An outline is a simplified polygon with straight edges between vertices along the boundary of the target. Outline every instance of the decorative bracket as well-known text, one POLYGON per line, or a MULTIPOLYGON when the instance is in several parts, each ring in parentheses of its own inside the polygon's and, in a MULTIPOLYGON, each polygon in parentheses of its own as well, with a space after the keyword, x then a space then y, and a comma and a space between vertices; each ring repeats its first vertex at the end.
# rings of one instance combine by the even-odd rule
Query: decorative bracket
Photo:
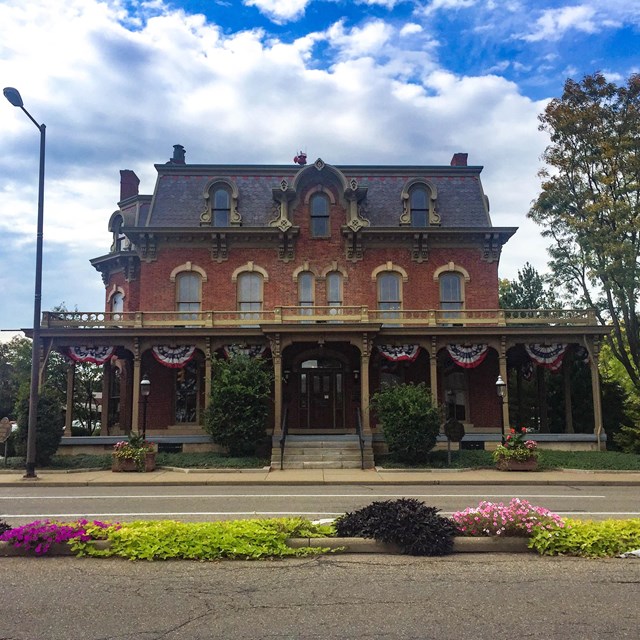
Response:
POLYGON ((495 233, 488 233, 484 235, 482 254, 482 260, 489 263, 496 262, 499 260, 502 247, 499 234, 495 233))

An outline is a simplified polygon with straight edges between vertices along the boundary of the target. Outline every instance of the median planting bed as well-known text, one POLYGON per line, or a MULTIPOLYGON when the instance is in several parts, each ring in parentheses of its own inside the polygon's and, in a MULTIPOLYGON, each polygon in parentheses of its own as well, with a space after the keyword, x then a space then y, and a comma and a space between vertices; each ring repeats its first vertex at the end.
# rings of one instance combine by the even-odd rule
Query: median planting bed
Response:
POLYGON ((347 513, 330 523, 314 523, 302 518, 287 518, 196 523, 169 521, 143 521, 120 523, 82 520, 73 522, 39 521, 15 527, 0 521, 0 555, 22 555, 43 556, 63 553, 77 556, 118 557, 134 560, 188 559, 199 560, 280 558, 339 552, 376 552, 431 556, 463 552, 529 551, 547 555, 568 555, 588 557, 614 557, 640 548, 640 519, 591 522, 561 518, 545 509, 515 498, 509 504, 484 502, 454 514, 449 518, 440 515, 437 509, 412 498, 374 503, 351 513, 347 513))

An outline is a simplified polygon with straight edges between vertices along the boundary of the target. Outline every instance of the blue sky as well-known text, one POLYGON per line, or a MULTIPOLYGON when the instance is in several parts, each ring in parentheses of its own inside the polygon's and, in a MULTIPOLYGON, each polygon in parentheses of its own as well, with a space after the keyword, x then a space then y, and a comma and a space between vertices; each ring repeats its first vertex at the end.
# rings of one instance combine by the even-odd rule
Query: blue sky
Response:
MULTIPOLYGON (((483 181, 494 225, 521 227, 502 253, 500 276, 513 278, 526 259, 544 272, 547 259, 544 242, 526 214, 539 189, 540 155, 549 140, 538 129, 537 117, 549 99, 561 95, 563 82, 599 70, 619 84, 640 68, 640 1, 634 0, 191 0, 175 1, 151 0, 4 0, 0 4, 0 77, 2 85, 18 87, 32 116, 47 125, 43 310, 64 302, 70 309, 102 310, 105 288, 88 260, 108 252, 107 222, 119 197, 119 169, 134 169, 141 179, 141 192, 152 193, 155 177, 153 164, 167 162, 175 143, 187 148, 187 163, 289 163, 299 147, 331 164, 448 164, 453 152, 468 152, 470 164, 484 165, 483 181)), ((25 115, 5 101, 0 106, 0 292, 0 330, 30 326, 32 314, 37 185, 38 132, 25 115)))

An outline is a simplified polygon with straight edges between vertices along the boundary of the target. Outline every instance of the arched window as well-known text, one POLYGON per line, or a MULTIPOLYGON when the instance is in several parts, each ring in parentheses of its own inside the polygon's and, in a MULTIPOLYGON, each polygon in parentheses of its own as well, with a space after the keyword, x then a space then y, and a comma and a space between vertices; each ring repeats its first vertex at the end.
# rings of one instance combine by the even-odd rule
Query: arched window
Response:
POLYGON ((197 319, 197 314, 201 309, 201 274, 191 271, 186 271, 177 274, 175 279, 176 281, 176 307, 179 312, 183 312, 182 319, 197 319))
POLYGON ((112 320, 120 320, 122 316, 124 309, 124 294, 119 291, 112 296, 111 300, 111 304, 112 320))
POLYGON ((329 198, 323 193, 318 193, 313 195, 310 201, 311 219, 311 237, 328 237, 330 234, 329 216, 330 206, 329 198))
MULTIPOLYGON (((315 281, 314 274, 308 271, 299 273, 298 278, 298 305, 301 307, 314 307, 314 288, 315 281)), ((300 309, 300 315, 312 315, 312 310, 310 309, 300 309)))
POLYGON ((460 314, 454 312, 462 310, 464 305, 463 301, 462 286, 462 274, 455 272, 446 272, 439 275, 440 298, 440 309, 453 312, 443 315, 447 318, 458 318, 460 314))
POLYGON ((329 306, 335 307, 339 307, 343 305, 343 277, 341 273, 337 271, 333 271, 327 274, 326 282, 327 296, 327 302, 329 306))
POLYGON ((381 314, 381 319, 386 320, 400 317, 398 312, 402 307, 401 276, 399 273, 386 271, 379 274, 377 279, 378 297, 378 309, 385 312, 381 314))
POLYGON ((212 201, 212 222, 214 227, 228 227, 230 223, 231 199, 229 191, 225 188, 221 187, 214 190, 212 201))
POLYGON ((428 224, 428 214, 429 210, 427 190, 421 186, 414 186, 410 192, 410 206, 411 226, 416 227, 426 227, 428 224))
MULTIPOLYGON (((260 273, 252 272, 243 272, 238 275, 237 280, 237 300, 238 310, 242 312, 261 312, 263 303, 263 278, 260 273)), ((257 318, 258 314, 243 313, 241 318, 257 318)))

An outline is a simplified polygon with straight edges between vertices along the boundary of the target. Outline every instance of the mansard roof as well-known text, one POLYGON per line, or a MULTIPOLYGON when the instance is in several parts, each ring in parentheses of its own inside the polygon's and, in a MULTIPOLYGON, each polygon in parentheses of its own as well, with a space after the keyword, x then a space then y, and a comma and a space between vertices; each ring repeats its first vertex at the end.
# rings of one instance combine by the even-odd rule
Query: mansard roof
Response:
POLYGON ((436 208, 441 219, 440 227, 475 228, 491 227, 487 200, 480 181, 481 166, 394 166, 366 165, 332 166, 319 160, 302 168, 288 165, 197 165, 168 163, 156 166, 158 177, 148 217, 138 220, 137 226, 161 228, 199 227, 201 215, 206 208, 205 194, 217 177, 238 187, 238 209, 244 227, 267 227, 274 218, 273 190, 280 188, 284 181, 297 192, 297 198, 308 181, 333 182, 338 197, 342 197, 344 190, 355 178, 358 188, 366 188, 366 215, 372 227, 397 227, 403 210, 401 193, 411 181, 423 181, 437 192, 436 208))

